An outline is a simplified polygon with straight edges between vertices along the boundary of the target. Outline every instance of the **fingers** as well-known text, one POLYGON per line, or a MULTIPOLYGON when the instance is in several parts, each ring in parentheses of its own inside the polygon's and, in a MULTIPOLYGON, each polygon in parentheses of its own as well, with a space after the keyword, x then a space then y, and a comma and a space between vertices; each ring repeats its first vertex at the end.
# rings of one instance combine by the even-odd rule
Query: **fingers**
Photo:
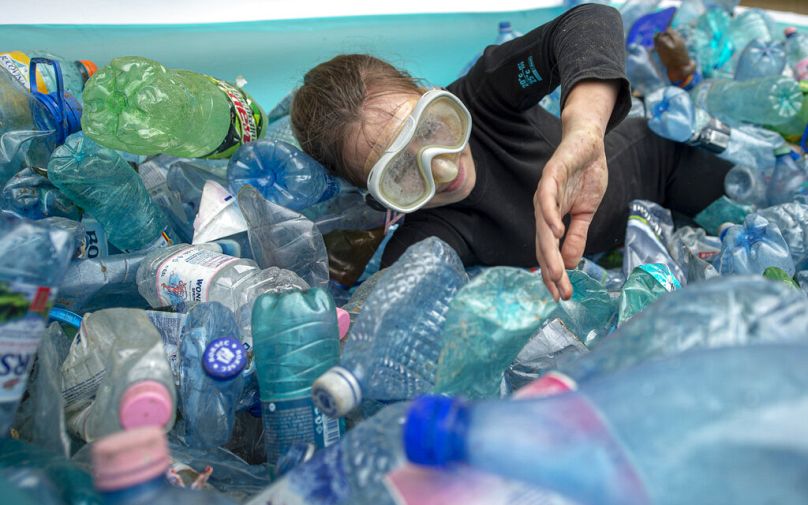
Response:
MULTIPOLYGON (((561 298, 568 299, 573 292, 565 270, 559 246, 559 240, 552 231, 543 213, 543 206, 537 201, 535 207, 536 228, 535 247, 543 281, 554 300, 558 301, 561 298)), ((541 196, 541 183, 536 198, 540 200, 541 196)), ((561 230, 563 235, 563 225, 561 230)))
POLYGON ((534 206, 537 212, 537 224, 540 212, 548 228, 558 240, 564 235, 564 227, 561 214, 559 208, 559 185, 553 173, 555 169, 551 164, 552 160, 545 167, 544 172, 538 186, 536 196, 534 199, 534 206))
POLYGON ((591 223, 591 216, 577 216, 573 215, 571 219, 567 233, 561 250, 561 255, 566 269, 574 269, 580 261, 584 253, 589 227, 591 223))

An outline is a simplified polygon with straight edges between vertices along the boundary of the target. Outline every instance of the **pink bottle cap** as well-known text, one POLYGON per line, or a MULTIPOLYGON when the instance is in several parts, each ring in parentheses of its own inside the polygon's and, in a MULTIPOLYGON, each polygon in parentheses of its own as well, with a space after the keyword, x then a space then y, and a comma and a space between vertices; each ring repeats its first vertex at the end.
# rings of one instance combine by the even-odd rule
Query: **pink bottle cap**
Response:
POLYGON ((150 380, 146 380, 135 383, 126 390, 121 400, 119 410, 119 420, 121 425, 125 430, 143 426, 156 426, 163 427, 169 422, 172 416, 174 407, 171 396, 167 388, 161 383, 150 380))
POLYGON ((147 426, 113 434, 98 440, 91 446, 92 468, 93 477, 96 488, 103 491, 110 491, 127 488, 150 480, 164 473, 170 465, 169 452, 166 437, 162 429, 154 426, 147 426))
POLYGON ((346 311, 340 308, 336 308, 337 318, 340 340, 344 340, 347 335, 351 322, 350 318, 350 314, 346 311))

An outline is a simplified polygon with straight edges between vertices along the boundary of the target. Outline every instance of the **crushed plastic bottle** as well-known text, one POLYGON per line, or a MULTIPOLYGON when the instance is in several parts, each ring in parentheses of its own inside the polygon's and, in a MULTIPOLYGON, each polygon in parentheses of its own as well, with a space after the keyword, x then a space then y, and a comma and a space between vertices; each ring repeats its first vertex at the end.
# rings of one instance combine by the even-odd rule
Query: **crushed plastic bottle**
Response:
POLYGON ((79 333, 74 340, 69 353, 62 365, 63 393, 68 426, 71 433, 88 442, 121 430, 142 426, 157 426, 170 430, 175 420, 176 393, 172 374, 162 344, 161 337, 143 310, 115 308, 99 311, 85 316, 79 333))
POLYGON ((775 266, 784 270, 790 275, 795 275, 795 266, 788 247, 777 224, 768 220, 757 214, 751 214, 745 218, 743 225, 732 225, 721 234, 722 250, 718 259, 718 270, 722 275, 735 274, 754 274, 761 275, 767 267, 775 266))
POLYGON ((777 156, 775 165, 767 190, 767 197, 769 204, 774 205, 791 202, 799 194, 804 194, 808 189, 808 158, 797 155, 793 150, 786 154, 777 156))
POLYGON ((248 361, 247 351, 239 338, 238 328, 232 312, 218 302, 199 303, 189 311, 183 325, 179 348, 179 390, 180 406, 185 426, 185 441, 190 447, 211 448, 225 445, 229 440, 233 429, 236 408, 244 386, 243 371, 248 361))
POLYGON ((22 217, 37 220, 49 217, 62 217, 74 220, 79 220, 81 216, 81 209, 61 192, 45 177, 35 172, 28 166, 16 174, 8 181, 2 191, 2 208, 22 217))
POLYGON ((681 287, 680 283, 673 275, 670 270, 665 264, 651 263, 636 267, 628 277, 621 291, 618 303, 618 326, 622 326, 627 321, 661 296, 681 287))
POLYGON ((686 282, 684 274, 679 266, 671 257, 667 247, 670 242, 673 231, 673 221, 670 211, 653 202, 642 200, 635 200, 630 203, 630 214, 628 219, 623 260, 623 271, 627 278, 638 266, 650 263, 660 263, 666 265, 680 283, 686 282))
POLYGON ((452 248, 436 237, 430 237, 409 247, 395 263, 383 271, 352 326, 338 365, 317 379, 313 385, 314 402, 321 411, 333 417, 344 416, 359 406, 364 399, 391 401, 402 401, 429 390, 434 386, 437 361, 443 347, 444 333, 442 329, 453 297, 468 281, 462 262, 452 248))
POLYGON ((792 420, 804 417, 808 371, 801 365, 808 356, 807 345, 774 344, 752 348, 726 348, 689 353, 667 360, 646 364, 583 385, 574 393, 515 402, 500 400, 472 403, 445 397, 424 397, 413 402, 403 431, 408 460, 418 464, 441 467, 463 462, 480 469, 552 489, 578 502, 612 504, 731 502, 741 504, 771 503, 802 504, 805 492, 797 486, 799 472, 794 471, 794 451, 801 454, 806 450, 781 441, 785 433, 789 440, 801 440, 806 434, 805 428, 792 420), (733 475, 733 487, 726 487, 726 475, 733 475), (773 470, 761 474, 761 464, 773 470))
POLYGON ((603 284, 597 281, 584 272, 576 270, 567 271, 573 290, 572 297, 568 300, 559 300, 558 304, 547 318, 559 318, 570 332, 571 332, 587 346, 591 346, 612 329, 617 307, 603 284))
POLYGON ((787 245, 797 271, 808 269, 808 203, 791 202, 762 209, 756 212, 760 216, 778 227, 787 245))
POLYGON ((48 164, 48 179, 79 206, 91 213, 103 226, 111 243, 122 250, 135 251, 171 245, 173 231, 169 229, 167 221, 161 210, 152 201, 142 181, 131 167, 117 152, 100 146, 82 134, 75 134, 68 138, 67 142, 55 150, 48 164))
POLYGON ((340 420, 323 415, 312 402, 312 382, 336 363, 339 357, 339 335, 334 304, 327 292, 317 287, 306 291, 263 295, 256 300, 253 310, 253 330, 254 348, 265 433, 267 460, 272 473, 279 458, 295 443, 314 443, 319 449, 339 442, 342 430, 340 420))
POLYGON ((762 77, 780 75, 785 67, 786 62, 785 47, 783 41, 765 41, 761 39, 753 39, 743 50, 738 60, 734 77, 737 81, 746 80, 762 77))
POLYGON ((84 101, 83 132, 102 145, 136 154, 150 155, 163 153, 175 156, 223 158, 229 157, 240 145, 259 139, 264 133, 266 118, 260 106, 242 90, 215 78, 189 71, 168 69, 156 61, 141 57, 118 57, 101 69, 86 83, 83 95, 84 101))
POLYGON ((786 42, 786 51, 788 64, 793 71, 795 76, 799 80, 808 80, 808 34, 799 31, 793 27, 785 28, 786 42))

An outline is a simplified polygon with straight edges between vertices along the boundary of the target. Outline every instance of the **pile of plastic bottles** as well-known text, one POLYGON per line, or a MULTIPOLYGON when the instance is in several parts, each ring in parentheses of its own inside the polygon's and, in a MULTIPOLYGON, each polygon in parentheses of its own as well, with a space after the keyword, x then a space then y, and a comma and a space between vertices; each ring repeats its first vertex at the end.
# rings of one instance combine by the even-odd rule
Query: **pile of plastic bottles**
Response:
MULTIPOLYGON (((661 136, 710 150, 736 164, 726 179, 726 194, 690 222, 681 222, 660 204, 632 201, 623 248, 585 260, 568 273, 574 289, 571 300, 554 302, 537 271, 508 267, 465 267, 454 250, 436 237, 417 243, 389 268, 379 269, 381 251, 394 230, 357 189, 333 176, 300 149, 289 125, 290 94, 267 114, 241 86, 139 57, 121 57, 99 67, 46 54, 1 53, 0 79, 0 206, 0 486, 8 503, 431 504, 807 503, 808 427, 808 159, 808 32, 779 30, 764 10, 738 10, 734 1, 685 0, 679 9, 660 9, 658 0, 629 0, 622 5, 635 114, 661 136)), ((495 44, 520 36, 504 21, 495 44)), ((540 104, 557 112, 558 91, 540 104)))

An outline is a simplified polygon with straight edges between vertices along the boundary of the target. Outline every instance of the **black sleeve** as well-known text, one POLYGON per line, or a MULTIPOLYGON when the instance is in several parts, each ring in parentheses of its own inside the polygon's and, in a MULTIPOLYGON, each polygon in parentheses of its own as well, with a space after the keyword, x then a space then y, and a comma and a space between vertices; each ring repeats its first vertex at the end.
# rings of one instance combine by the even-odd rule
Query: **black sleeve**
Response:
POLYGON ((630 88, 625 72, 625 49, 621 15, 615 8, 597 4, 585 4, 568 11, 551 21, 513 40, 501 45, 489 46, 467 75, 451 85, 469 107, 482 107, 493 113, 506 111, 521 112, 537 104, 540 99, 561 84, 561 100, 562 108, 571 88, 582 79, 620 80, 620 93, 608 125, 609 130, 623 120, 631 107, 630 88))
POLYGON ((455 250, 465 266, 476 264, 476 259, 465 241, 452 226, 445 222, 441 216, 431 214, 427 219, 418 214, 411 214, 405 218, 405 222, 396 230, 386 245, 382 255, 381 267, 386 268, 392 264, 412 245, 429 237, 434 236, 444 241, 455 250))

